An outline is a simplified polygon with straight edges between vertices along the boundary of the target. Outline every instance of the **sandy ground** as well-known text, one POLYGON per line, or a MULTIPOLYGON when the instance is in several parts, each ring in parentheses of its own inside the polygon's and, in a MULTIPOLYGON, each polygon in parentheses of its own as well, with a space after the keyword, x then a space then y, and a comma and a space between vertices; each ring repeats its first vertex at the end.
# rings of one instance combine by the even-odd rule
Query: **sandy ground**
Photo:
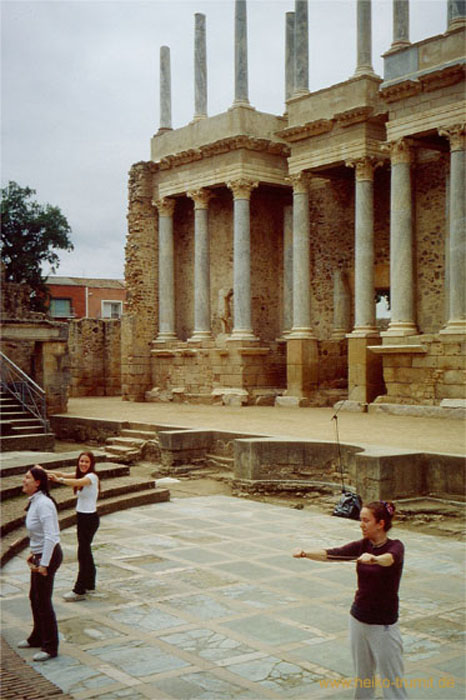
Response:
MULTIPOLYGON (((332 408, 321 408, 233 407, 162 403, 141 403, 125 402, 119 397, 94 398, 70 398, 68 405, 68 415, 143 422, 176 426, 228 430, 281 437, 335 441, 335 421, 331 419, 335 412, 332 408)), ((340 442, 401 447, 410 450, 462 454, 466 453, 466 426, 462 420, 453 419, 354 413, 341 410, 338 415, 340 442)))

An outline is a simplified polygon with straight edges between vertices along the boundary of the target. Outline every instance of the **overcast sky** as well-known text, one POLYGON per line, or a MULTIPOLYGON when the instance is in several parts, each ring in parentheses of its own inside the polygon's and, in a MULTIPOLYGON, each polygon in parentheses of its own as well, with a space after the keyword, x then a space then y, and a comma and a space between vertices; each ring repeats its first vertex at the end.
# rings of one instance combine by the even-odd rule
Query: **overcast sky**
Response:
MULTIPOLYGON (((38 201, 59 206, 70 223, 75 251, 62 255, 58 275, 98 277, 123 277, 128 171, 132 163, 150 159, 150 139, 159 127, 159 48, 166 44, 171 50, 173 128, 186 125, 194 115, 193 59, 194 12, 206 13, 208 77, 208 111, 210 116, 227 110, 234 100, 234 0, 100 0, 50 1, 2 0, 2 186, 11 180, 36 189, 38 201)), ((294 0, 248 0, 249 102, 258 110, 280 114, 284 112, 284 40, 285 12, 294 10, 294 0)), ((309 0, 310 87, 312 91, 349 78, 356 67, 356 0, 309 0)), ((447 0, 411 0, 410 41, 445 32, 447 0)), ((380 55, 389 48, 392 40, 392 0, 372 0, 373 67, 381 77, 384 69, 380 55)))

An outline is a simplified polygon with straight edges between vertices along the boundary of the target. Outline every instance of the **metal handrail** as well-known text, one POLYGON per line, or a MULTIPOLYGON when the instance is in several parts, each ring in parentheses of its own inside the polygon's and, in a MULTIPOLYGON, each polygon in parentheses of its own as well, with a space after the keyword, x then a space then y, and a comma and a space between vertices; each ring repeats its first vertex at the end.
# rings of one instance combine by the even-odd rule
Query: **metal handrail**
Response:
POLYGON ((46 408, 46 396, 44 390, 2 352, 0 350, 0 374, 1 388, 10 394, 30 413, 39 420, 42 425, 44 432, 49 432, 49 423, 47 419, 46 408))

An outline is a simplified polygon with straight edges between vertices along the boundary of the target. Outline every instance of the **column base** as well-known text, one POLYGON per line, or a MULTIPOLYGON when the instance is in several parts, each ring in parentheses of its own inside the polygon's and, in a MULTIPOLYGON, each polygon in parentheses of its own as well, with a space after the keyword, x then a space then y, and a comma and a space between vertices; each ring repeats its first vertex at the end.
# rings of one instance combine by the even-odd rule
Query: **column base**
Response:
POLYGON ((348 329, 343 329, 337 328, 332 331, 332 333, 330 337, 331 340, 342 340, 346 338, 348 334, 348 329))
POLYGON ((445 335, 451 335, 466 334, 466 319, 454 319, 449 321, 444 329, 440 330, 438 334, 445 335))
POLYGON ((356 70, 353 76, 354 78, 366 76, 375 77, 379 77, 375 72, 372 66, 368 65, 359 66, 356 70))
POLYGON ((346 335, 347 338, 361 338, 379 336, 379 331, 375 326, 371 325, 365 326, 358 326, 354 328, 351 332, 346 335))
POLYGON ((177 337, 175 333, 166 331, 167 332, 160 332, 156 338, 153 342, 156 343, 161 343, 177 341, 177 337))
POLYGON ((313 331, 312 327, 293 327, 290 332, 288 336, 288 340, 301 339, 308 339, 315 340, 316 338, 313 331))
POLYGON ((259 338, 256 337, 251 329, 233 329, 232 333, 225 341, 239 341, 237 340, 246 341, 253 341, 258 342, 259 338))
POLYGON ((211 331, 194 331, 192 337, 188 338, 187 342, 200 342, 213 339, 213 336, 211 331))
POLYGON ((416 325, 411 322, 394 322, 390 323, 387 330, 381 333, 381 337, 400 336, 405 336, 418 335, 418 331, 416 325))

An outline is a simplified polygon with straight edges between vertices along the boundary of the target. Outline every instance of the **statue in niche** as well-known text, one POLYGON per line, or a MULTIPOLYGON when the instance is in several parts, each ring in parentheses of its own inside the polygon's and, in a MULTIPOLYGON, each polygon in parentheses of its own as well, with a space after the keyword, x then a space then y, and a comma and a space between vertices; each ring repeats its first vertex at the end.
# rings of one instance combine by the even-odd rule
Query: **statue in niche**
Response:
POLYGON ((218 313, 222 327, 222 333, 226 334, 230 334, 232 329, 232 311, 233 289, 226 290, 221 288, 218 294, 218 313))

